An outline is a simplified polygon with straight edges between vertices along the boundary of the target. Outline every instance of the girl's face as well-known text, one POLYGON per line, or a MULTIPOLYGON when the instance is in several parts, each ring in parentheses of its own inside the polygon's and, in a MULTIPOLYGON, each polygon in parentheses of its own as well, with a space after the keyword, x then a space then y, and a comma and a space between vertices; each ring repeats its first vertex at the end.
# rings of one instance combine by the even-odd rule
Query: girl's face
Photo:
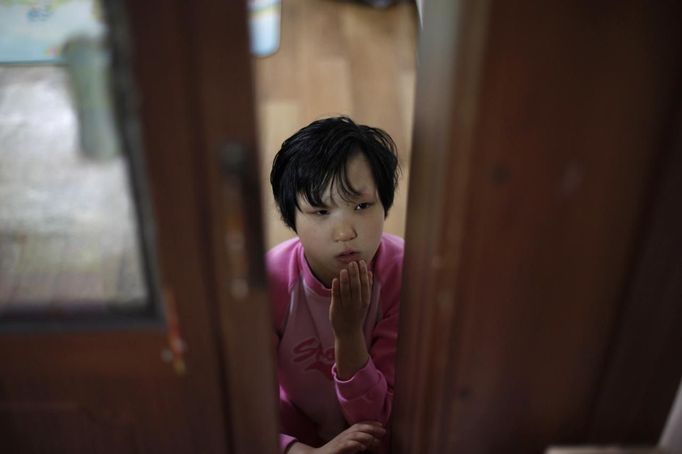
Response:
POLYGON ((378 248, 383 230, 384 220, 384 210, 368 162, 362 153, 356 153, 346 163, 346 175, 351 187, 361 194, 349 202, 345 201, 338 192, 338 183, 332 192, 329 186, 321 198, 325 206, 318 207, 312 206, 300 195, 298 200, 301 210, 296 212, 296 230, 303 246, 308 264, 315 275, 326 287, 330 287, 333 278, 338 277, 341 270, 348 267, 349 262, 363 260, 369 265, 378 248))

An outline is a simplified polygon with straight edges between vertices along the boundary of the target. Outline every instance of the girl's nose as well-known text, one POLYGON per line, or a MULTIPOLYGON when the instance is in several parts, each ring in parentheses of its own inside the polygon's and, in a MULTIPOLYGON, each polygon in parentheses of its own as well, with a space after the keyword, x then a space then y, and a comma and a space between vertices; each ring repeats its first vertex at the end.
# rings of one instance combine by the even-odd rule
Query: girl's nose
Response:
POLYGON ((345 222, 340 222, 335 226, 334 235, 334 240, 342 242, 352 240, 356 238, 357 234, 352 224, 345 222))

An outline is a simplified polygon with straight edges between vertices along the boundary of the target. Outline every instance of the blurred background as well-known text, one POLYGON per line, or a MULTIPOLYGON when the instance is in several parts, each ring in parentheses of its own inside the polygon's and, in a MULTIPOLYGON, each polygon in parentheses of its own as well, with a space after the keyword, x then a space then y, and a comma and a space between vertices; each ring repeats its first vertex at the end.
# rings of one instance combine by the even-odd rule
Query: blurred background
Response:
POLYGON ((448 1, 428 3, 422 34, 417 1, 269 0, 170 2, 107 1, 130 13, 139 94, 128 85, 116 91, 132 103, 144 98, 143 129, 131 107, 117 129, 108 85, 113 80, 107 39, 122 34, 120 20, 108 31, 99 0, 0 0, 0 330, 0 438, 23 446, 57 440, 119 453, 143 439, 152 452, 219 452, 228 435, 248 446, 265 438, 243 421, 264 424, 273 405, 247 406, 244 399, 267 399, 271 383, 263 382, 270 315, 242 299, 250 229, 225 248, 224 211, 237 227, 246 225, 235 202, 216 208, 210 201, 222 187, 206 173, 230 133, 252 144, 251 74, 243 70, 253 64, 266 248, 294 235, 280 220, 267 182, 272 159, 286 137, 318 118, 342 114, 387 131, 397 142, 403 174, 385 231, 405 235, 407 186, 413 184, 407 260, 411 273, 403 286, 402 373, 396 395, 408 402, 396 417, 415 452, 494 452, 539 452, 550 444, 655 444, 668 417, 661 444, 681 446, 682 403, 680 349, 682 144, 680 121, 680 4, 673 2, 562 2, 448 1), (24 332, 11 324, 94 309, 109 317, 162 302, 166 317, 128 318, 120 331, 69 329, 45 335, 53 320, 24 332), (144 194, 145 179, 155 183, 158 228, 153 230, 144 194), (164 288, 155 285, 149 247, 158 239, 164 288), (221 415, 228 406, 236 415, 252 408, 256 417, 225 421, 221 415), (412 112, 416 97, 419 123, 412 159, 412 112), (420 40, 419 93, 415 96, 416 41, 420 40), (249 60, 246 23, 253 28, 249 60), (134 160, 150 155, 147 170, 134 160))
MULTIPOLYGON (((107 29, 99 0, 67 0, 55 1, 1 0, 0 5, 0 225, 0 311, 32 309, 63 311, 76 307, 139 308, 147 298, 147 284, 143 272, 143 254, 137 222, 128 154, 121 151, 121 141, 114 122, 110 92, 110 51, 107 47, 107 29)), ((385 231, 404 237, 415 82, 416 46, 419 24, 417 5, 412 1, 250 0, 249 4, 259 140, 266 249, 294 235, 280 220, 269 186, 271 160, 285 138, 316 119, 344 114, 361 123, 385 129, 397 143, 402 175, 385 231)))
MULTIPOLYGON (((294 235, 281 221, 274 202, 269 182, 269 174, 273 157, 285 139, 314 120, 335 115, 347 115, 357 122, 381 128, 388 132, 396 143, 403 172, 392 208, 384 230, 402 237, 404 233, 415 82, 416 46, 419 23, 416 4, 412 2, 399 2, 380 8, 361 2, 321 0, 288 0, 281 3, 275 2, 276 13, 281 10, 281 35, 278 49, 264 57, 254 56, 257 108, 262 170, 264 219, 266 232, 265 245, 267 249, 294 235)), ((266 53, 268 47, 264 44, 261 49, 266 53)), ((252 37, 252 44, 258 40, 252 37)))

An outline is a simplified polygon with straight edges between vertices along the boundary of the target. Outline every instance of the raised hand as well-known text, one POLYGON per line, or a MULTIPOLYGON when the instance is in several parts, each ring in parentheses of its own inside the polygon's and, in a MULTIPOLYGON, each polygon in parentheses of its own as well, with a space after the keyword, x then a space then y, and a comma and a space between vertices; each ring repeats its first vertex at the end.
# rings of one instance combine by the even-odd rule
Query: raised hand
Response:
POLYGON ((367 363, 369 356, 363 330, 363 325, 370 302, 373 279, 372 273, 368 271, 365 261, 351 262, 347 270, 341 270, 339 278, 332 279, 332 298, 329 311, 331 324, 335 337, 335 357, 337 372, 340 379, 345 380, 350 378, 367 363))
POLYGON ((365 260, 358 262, 351 262, 347 269, 341 270, 339 277, 332 280, 332 299, 329 311, 330 319, 334 333, 337 339, 355 336, 362 332, 363 323, 370 303, 373 280, 372 274, 367 268, 365 260))

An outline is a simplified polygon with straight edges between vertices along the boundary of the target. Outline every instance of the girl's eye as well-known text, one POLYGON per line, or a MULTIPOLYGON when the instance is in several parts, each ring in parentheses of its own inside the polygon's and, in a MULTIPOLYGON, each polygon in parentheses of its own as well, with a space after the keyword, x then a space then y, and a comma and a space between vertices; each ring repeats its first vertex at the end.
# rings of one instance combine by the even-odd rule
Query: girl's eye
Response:
POLYGON ((356 206, 356 210, 364 210, 370 207, 371 205, 371 203, 361 203, 356 206))
POLYGON ((320 216, 324 216, 330 213, 329 212, 329 211, 325 209, 321 209, 314 212, 314 214, 320 216))

